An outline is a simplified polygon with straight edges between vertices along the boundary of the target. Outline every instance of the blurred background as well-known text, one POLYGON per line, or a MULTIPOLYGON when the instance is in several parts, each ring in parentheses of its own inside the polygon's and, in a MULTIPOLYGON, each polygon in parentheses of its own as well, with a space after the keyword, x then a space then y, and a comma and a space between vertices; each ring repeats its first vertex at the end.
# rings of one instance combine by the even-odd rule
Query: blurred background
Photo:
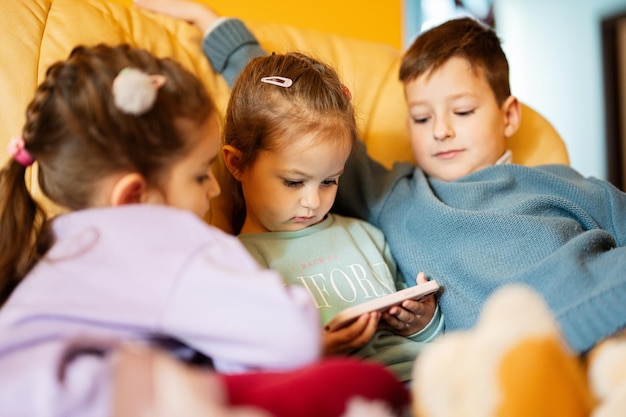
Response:
POLYGON ((511 84, 514 95, 538 111, 552 123, 566 143, 572 166, 584 175, 611 180, 623 189, 626 184, 626 128, 622 126, 626 104, 621 104, 621 98, 626 96, 626 22, 626 0, 409 0, 383 1, 363 0, 319 0, 312 2, 238 0, 198 0, 210 5, 224 16, 233 13, 246 20, 281 23, 387 43, 402 49, 423 29, 452 17, 469 14, 493 24, 501 39, 511 67, 511 84), (613 48, 606 48, 613 41, 613 48))

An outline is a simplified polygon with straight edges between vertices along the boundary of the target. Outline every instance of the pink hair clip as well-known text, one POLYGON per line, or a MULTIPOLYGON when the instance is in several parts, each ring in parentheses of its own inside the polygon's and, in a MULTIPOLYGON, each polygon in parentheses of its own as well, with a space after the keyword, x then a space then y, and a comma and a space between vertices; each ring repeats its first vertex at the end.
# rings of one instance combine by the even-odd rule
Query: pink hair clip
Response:
POLYGON ((13 158, 16 161, 25 167, 31 166, 34 162, 34 159, 30 153, 26 150, 25 145, 25 140, 21 137, 15 137, 10 140, 7 148, 8 152, 13 158))

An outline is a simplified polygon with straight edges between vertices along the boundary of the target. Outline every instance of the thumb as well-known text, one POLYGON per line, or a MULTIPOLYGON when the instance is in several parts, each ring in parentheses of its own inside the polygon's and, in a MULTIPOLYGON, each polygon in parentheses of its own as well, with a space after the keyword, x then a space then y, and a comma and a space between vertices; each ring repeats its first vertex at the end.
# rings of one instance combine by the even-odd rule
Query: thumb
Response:
POLYGON ((416 282, 417 284, 424 283, 428 282, 428 281, 425 276, 424 272, 419 272, 416 278, 416 282))

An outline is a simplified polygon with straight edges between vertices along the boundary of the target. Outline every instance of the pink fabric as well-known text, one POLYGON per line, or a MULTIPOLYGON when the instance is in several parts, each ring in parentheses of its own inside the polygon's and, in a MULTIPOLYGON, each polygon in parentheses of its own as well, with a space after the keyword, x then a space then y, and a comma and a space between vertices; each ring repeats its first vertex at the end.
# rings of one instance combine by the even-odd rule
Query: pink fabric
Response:
POLYGON ((13 137, 9 143, 7 149, 8 152, 17 162, 26 167, 32 165, 34 159, 30 153, 26 150, 25 145, 24 139, 21 137, 13 137))

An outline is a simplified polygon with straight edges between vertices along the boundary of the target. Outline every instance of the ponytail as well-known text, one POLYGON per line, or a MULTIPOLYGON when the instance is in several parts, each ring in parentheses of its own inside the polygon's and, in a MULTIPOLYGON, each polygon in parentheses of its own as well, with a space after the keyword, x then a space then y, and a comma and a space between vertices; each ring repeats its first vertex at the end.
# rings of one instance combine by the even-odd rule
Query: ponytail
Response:
POLYGON ((0 306, 2 306, 15 288, 49 246, 49 234, 43 239, 39 232, 46 222, 44 213, 32 197, 26 186, 25 177, 26 167, 12 159, 5 166, 0 172, 0 235, 0 306))

